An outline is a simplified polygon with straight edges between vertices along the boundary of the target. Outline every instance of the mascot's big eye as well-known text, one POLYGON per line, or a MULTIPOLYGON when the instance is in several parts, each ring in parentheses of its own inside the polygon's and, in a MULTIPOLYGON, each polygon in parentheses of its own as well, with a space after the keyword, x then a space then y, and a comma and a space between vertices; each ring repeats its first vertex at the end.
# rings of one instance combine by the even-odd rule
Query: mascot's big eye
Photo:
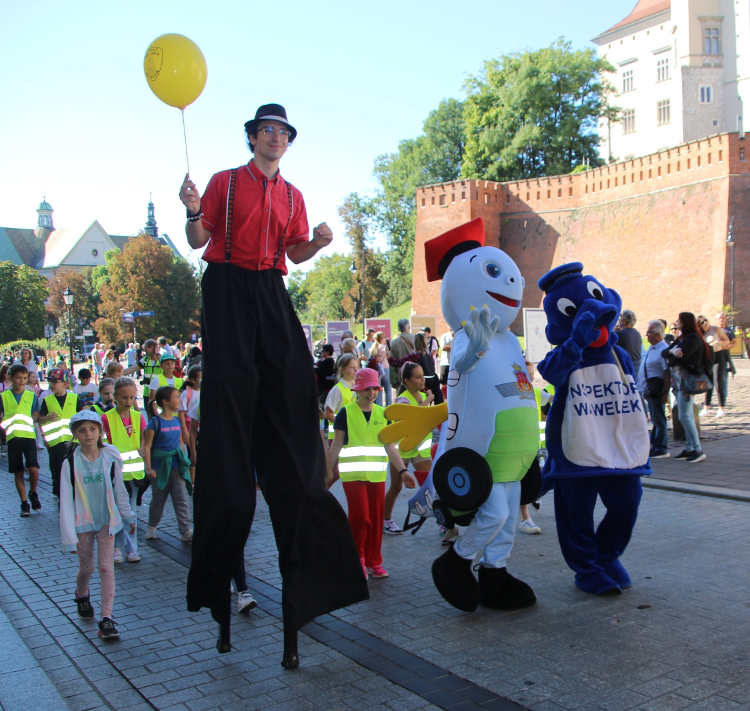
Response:
POLYGON ((595 299, 599 300, 603 300, 603 295, 602 291, 598 285, 595 282, 591 281, 587 283, 587 288, 589 292, 595 299))
POLYGON ((493 263, 489 263, 485 265, 485 270, 488 275, 493 278, 498 278, 501 273, 500 267, 493 263))
POLYGON ((568 316, 573 317, 578 313, 578 309, 572 301, 566 298, 560 298, 557 303, 558 309, 564 314, 568 316))

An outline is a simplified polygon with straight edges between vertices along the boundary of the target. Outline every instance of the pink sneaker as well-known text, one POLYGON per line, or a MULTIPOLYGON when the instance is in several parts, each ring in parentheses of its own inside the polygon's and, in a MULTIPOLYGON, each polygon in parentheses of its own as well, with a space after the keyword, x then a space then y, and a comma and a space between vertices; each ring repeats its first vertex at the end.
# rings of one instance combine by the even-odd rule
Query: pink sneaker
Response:
POLYGON ((389 577, 388 572, 381 566, 376 566, 367 569, 369 574, 376 579, 380 579, 389 577))
POLYGON ((368 579, 368 568, 366 567, 365 560, 364 558, 360 558, 360 560, 364 575, 366 580, 368 579))

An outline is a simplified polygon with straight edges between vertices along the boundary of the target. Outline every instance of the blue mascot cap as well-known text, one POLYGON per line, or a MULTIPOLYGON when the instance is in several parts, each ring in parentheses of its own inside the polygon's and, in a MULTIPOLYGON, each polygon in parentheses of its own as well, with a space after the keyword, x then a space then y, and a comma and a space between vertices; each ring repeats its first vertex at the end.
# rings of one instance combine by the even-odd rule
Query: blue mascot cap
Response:
POLYGON ((553 269, 538 280, 538 287, 547 294, 555 285, 574 277, 582 275, 583 269, 583 264, 579 262, 564 264, 553 269))

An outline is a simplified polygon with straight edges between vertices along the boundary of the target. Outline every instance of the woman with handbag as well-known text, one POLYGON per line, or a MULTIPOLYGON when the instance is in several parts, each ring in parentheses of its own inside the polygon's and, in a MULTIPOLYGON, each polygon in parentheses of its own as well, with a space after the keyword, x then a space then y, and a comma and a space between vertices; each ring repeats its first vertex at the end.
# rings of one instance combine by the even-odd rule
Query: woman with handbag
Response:
POLYGON ((694 395, 704 393, 712 387, 711 382, 706 374, 706 362, 711 363, 711 353, 698 326, 694 314, 687 312, 680 312, 677 324, 681 334, 672 345, 663 352, 671 371, 672 384, 675 391, 678 413, 686 434, 686 446, 684 451, 675 458, 694 463, 704 460, 706 456, 702 449, 694 418, 693 401, 694 395))

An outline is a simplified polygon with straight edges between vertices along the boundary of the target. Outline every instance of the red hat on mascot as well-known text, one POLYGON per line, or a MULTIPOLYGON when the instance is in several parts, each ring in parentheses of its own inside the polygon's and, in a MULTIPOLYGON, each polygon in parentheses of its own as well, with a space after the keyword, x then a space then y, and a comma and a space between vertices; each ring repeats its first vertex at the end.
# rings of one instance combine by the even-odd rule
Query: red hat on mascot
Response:
POLYGON ((483 219, 480 217, 452 229, 435 238, 425 242, 425 254, 427 277, 428 282, 438 281, 442 279, 452 259, 462 253, 485 245, 485 232, 483 219))

